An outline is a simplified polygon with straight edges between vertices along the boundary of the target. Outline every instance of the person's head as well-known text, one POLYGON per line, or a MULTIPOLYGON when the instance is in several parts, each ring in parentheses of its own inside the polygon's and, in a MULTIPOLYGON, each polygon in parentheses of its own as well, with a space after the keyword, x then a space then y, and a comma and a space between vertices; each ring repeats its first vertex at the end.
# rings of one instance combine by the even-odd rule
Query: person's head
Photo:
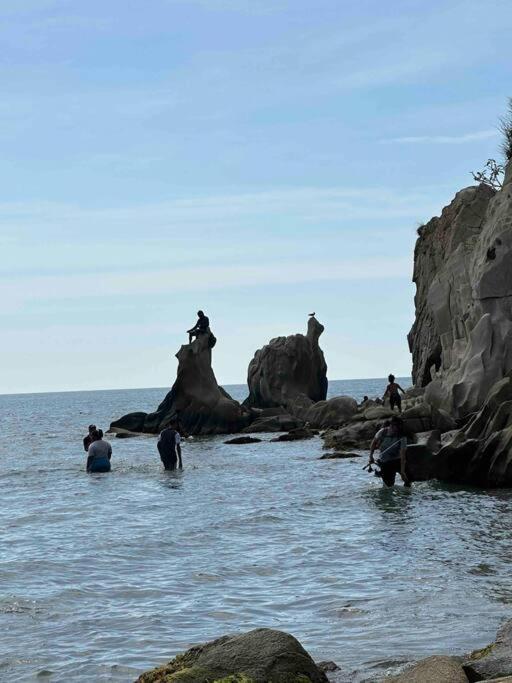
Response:
POLYGON ((91 436, 93 441, 97 441, 102 439, 103 435, 103 434, 102 430, 95 429, 92 433, 91 436))
POLYGON ((92 437, 92 433, 97 429, 95 424, 90 424, 88 428, 88 432, 92 437))
POLYGON ((178 427, 177 422, 173 420, 169 425, 169 428, 175 431, 177 431, 178 427))
POLYGON ((365 395, 363 398, 363 402, 365 402, 369 400, 369 397, 365 395))
POLYGON ((404 434, 404 424, 401 418, 397 416, 393 416, 390 421, 389 426, 393 433, 400 436, 404 434))
POLYGON ((388 375, 388 380, 391 384, 392 383, 395 381, 395 376, 393 374, 389 374, 391 375, 388 375))
POLYGON ((204 317, 204 312, 201 310, 200 309, 197 313, 198 317, 200 318, 204 317))

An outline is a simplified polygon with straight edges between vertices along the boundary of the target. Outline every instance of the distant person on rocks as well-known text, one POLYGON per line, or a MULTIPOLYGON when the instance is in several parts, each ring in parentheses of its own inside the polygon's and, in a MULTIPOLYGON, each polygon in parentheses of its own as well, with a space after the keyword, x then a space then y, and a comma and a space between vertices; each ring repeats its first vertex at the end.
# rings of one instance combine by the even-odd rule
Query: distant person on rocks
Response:
POLYGON ((393 416, 388 425, 378 431, 373 440, 370 448, 369 465, 377 462, 380 468, 382 480, 386 486, 390 487, 394 485, 396 474, 399 473, 406 487, 412 486, 406 474, 406 454, 407 440, 404 428, 403 420, 397 416, 393 416), (376 462, 373 456, 376 449, 380 449, 380 455, 376 462))
POLYGON ((100 472, 109 472, 111 469, 111 463, 112 449, 111 444, 107 441, 103 440, 103 431, 95 429, 92 433, 92 441, 88 449, 88 455, 86 467, 87 472, 91 473, 100 472))
POLYGON ((84 437, 83 441, 83 445, 85 452, 88 452, 89 447, 92 442, 92 435, 93 433, 96 429, 96 425, 92 424, 88 426, 88 434, 84 437))
POLYGON ((401 398, 399 392, 400 391, 404 394, 406 393, 399 384, 395 382, 395 377, 392 373, 388 377, 389 384, 386 389, 385 393, 383 397, 384 402, 388 396, 391 410, 393 410, 396 405, 400 414, 401 412, 401 398))
POLYGON ((201 335, 210 333, 209 326, 209 319, 202 310, 197 311, 198 319, 194 327, 188 330, 187 332, 189 335, 189 343, 192 343, 193 338, 201 335))
POLYGON ((165 470, 175 470, 177 466, 181 469, 183 468, 182 461, 181 444, 181 439, 180 434, 177 430, 175 422, 173 424, 162 431, 157 444, 158 451, 165 470))

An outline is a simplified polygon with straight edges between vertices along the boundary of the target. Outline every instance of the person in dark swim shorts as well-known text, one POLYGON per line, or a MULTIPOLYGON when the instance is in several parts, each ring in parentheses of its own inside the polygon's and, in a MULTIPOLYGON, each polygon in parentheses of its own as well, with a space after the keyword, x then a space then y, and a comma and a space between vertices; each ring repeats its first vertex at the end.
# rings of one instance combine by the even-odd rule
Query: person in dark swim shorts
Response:
POLYGON ((395 382, 395 377, 392 373, 388 377, 389 384, 386 389, 385 393, 383 397, 384 402, 388 396, 391 410, 396 406, 398 407, 398 412, 401 413, 401 398, 399 392, 400 391, 404 394, 406 393, 399 384, 395 382))

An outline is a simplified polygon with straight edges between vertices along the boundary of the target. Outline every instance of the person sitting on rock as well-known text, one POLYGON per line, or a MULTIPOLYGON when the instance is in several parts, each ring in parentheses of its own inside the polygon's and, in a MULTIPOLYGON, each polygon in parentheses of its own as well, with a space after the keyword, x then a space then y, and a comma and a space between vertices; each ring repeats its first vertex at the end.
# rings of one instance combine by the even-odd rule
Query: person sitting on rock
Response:
POLYGON ((88 434, 84 437, 83 441, 83 445, 85 452, 88 452, 89 447, 93 440, 92 435, 93 433, 96 429, 96 425, 92 424, 88 426, 88 434))
POLYGON ((406 487, 411 485, 406 473, 406 455, 407 439, 405 433, 403 420, 397 416, 393 416, 388 425, 377 432, 373 440, 370 448, 369 465, 377 462, 380 468, 380 474, 385 485, 389 487, 394 486, 396 474, 399 473, 406 487), (377 447, 380 451, 380 455, 376 462, 373 455, 377 447))
POLYGON ((193 338, 210 332, 209 327, 209 319, 202 310, 197 311, 198 319, 195 326, 187 331, 189 335, 189 343, 192 343, 193 338))
POLYGON ((111 444, 107 441, 103 440, 103 431, 95 429, 91 434, 92 440, 88 450, 88 456, 86 466, 86 471, 90 473, 103 472, 109 472, 111 469, 111 463, 112 449, 111 444))
POLYGON ((157 445, 161 460, 165 470, 175 470, 177 465, 182 469, 181 439, 180 434, 177 430, 177 425, 173 423, 161 432, 157 445))
POLYGON ((399 384, 395 382, 395 377, 392 373, 388 377, 389 384, 386 389, 385 393, 383 397, 384 402, 389 395, 390 407, 392 411, 396 405, 398 408, 398 412, 401 413, 401 398, 399 392, 400 391, 404 394, 406 393, 399 384))

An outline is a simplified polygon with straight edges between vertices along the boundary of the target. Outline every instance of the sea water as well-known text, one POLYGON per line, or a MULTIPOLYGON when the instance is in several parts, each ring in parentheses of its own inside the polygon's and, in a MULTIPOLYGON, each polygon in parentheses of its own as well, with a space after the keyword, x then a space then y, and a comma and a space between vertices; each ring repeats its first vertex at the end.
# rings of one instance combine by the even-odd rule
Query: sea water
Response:
MULTIPOLYGON (((165 661, 192 644, 257 627, 272 627, 293 633, 316 659, 334 659, 353 682, 392 670, 401 662, 435 653, 460 653, 489 642, 503 619, 512 615, 511 547, 512 495, 511 491, 482 491, 430 482, 384 490, 380 481, 361 470, 367 459, 321 460, 321 439, 270 444, 271 435, 263 435, 263 443, 239 446, 224 445, 225 437, 193 438, 183 444, 184 471, 164 473, 157 453, 155 436, 113 441, 112 473, 87 476, 81 441, 90 422, 106 429, 110 421, 132 410, 153 410, 166 392, 161 389, 0 396, 2 427, 0 462, 0 681, 132 681, 143 671, 165 661)), ((382 395, 385 380, 332 381, 329 394, 382 395)), ((227 387, 236 398, 244 398, 244 387, 227 387)))

